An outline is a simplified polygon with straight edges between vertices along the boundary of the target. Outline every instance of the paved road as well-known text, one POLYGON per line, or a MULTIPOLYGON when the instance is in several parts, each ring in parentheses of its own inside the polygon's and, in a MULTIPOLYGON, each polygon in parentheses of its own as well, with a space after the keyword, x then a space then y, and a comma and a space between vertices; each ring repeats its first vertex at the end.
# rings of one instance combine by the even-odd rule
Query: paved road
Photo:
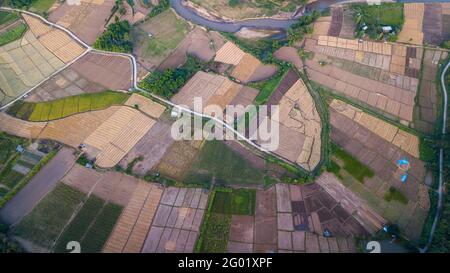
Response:
POLYGON ((11 225, 16 223, 21 220, 24 216, 30 212, 33 208, 47 193, 51 191, 65 174, 73 165, 75 162, 76 158, 72 149, 63 147, 51 161, 41 169, 41 171, 33 177, 31 181, 10 200, 0 211, 0 220, 4 223, 11 225))

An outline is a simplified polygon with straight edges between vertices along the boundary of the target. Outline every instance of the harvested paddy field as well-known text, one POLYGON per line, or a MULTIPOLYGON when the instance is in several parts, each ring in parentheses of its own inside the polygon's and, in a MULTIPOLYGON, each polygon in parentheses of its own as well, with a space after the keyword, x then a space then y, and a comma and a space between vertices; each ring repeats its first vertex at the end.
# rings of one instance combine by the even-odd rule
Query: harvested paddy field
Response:
POLYGON ((82 142, 87 145, 87 150, 91 151, 91 156, 96 156, 96 165, 103 168, 112 168, 127 154, 155 123, 155 120, 143 114, 139 111, 130 107, 122 106, 116 111, 91 134, 82 142))
POLYGON ((423 29, 423 24, 425 5, 424 3, 406 3, 403 5, 404 11, 403 10, 404 18, 404 23, 401 31, 398 36, 397 42, 404 43, 408 43, 418 45, 422 45, 424 36, 423 29))
POLYGON ((166 107, 142 95, 135 93, 133 93, 125 103, 125 105, 135 108, 149 116, 155 119, 159 119, 159 118, 163 113, 166 109, 166 107))
POLYGON ((327 35, 329 34, 329 30, 331 25, 332 17, 333 16, 321 16, 321 17, 317 19, 314 23, 313 30, 313 34, 314 36, 327 35))
POLYGON ((236 79, 240 82, 247 83, 253 81, 259 81, 267 79, 273 76, 277 71, 277 67, 272 65, 266 65, 261 63, 257 58, 250 54, 243 51, 232 42, 228 41, 217 52, 214 61, 217 62, 228 64, 235 66, 232 71, 230 75, 236 79))
POLYGON ((49 101, 63 98, 71 96, 79 95, 87 93, 95 93, 104 91, 108 89, 108 88, 97 83, 91 81, 84 77, 79 74, 69 66, 69 67, 52 77, 40 85, 30 93, 24 100, 27 102, 36 102, 49 101))
POLYGON ((418 158, 419 154, 418 149, 419 141, 417 137, 385 122, 364 113, 342 102, 334 100, 330 106, 331 139, 340 146, 352 157, 371 169, 375 175, 360 182, 352 176, 350 166, 344 167, 343 157, 337 156, 331 158, 337 162, 339 176, 348 182, 343 183, 358 196, 367 201, 372 208, 389 221, 398 224, 407 237, 413 240, 418 239, 429 208, 428 190, 424 184, 425 164, 418 158), (403 184, 400 179, 401 173, 396 164, 397 160, 407 158, 411 167, 408 173, 408 180, 403 184), (391 188, 402 196, 402 201, 395 200, 391 201, 384 200, 391 188))
POLYGON ((331 19, 330 26, 328 30, 328 34, 327 35, 331 36, 338 37, 342 29, 343 17, 343 7, 335 7, 331 8, 331 19))
MULTIPOLYGON (((289 70, 280 82, 268 101, 268 105, 279 105, 278 118, 280 134, 279 133, 278 147, 274 152, 285 159, 298 164, 306 170, 311 171, 316 167, 320 160, 321 156, 321 120, 315 106, 315 103, 307 88, 297 74, 293 70, 289 70)), ((252 122, 257 122, 255 118, 252 122)), ((260 140, 257 141, 262 144, 260 140)))
POLYGON ((85 78, 89 81, 100 85, 112 90, 129 90, 132 86, 132 64, 130 58, 122 56, 116 56, 93 52, 90 52, 69 67, 81 76, 85 78))
POLYGON ((223 76, 208 73, 200 71, 195 74, 182 88, 172 99, 174 103, 188 106, 189 108, 193 109, 194 105, 194 98, 201 98, 203 107, 204 108, 209 105, 217 105, 225 110, 225 107, 232 104, 237 105, 241 105, 245 107, 252 103, 257 94, 257 90, 243 86, 234 82, 223 76))
POLYGON ((37 139, 40 134, 44 128, 48 124, 45 122, 30 122, 21 120, 10 116, 5 113, 0 112, 0 131, 5 132, 11 135, 17 136, 29 139, 37 139))
POLYGON ((114 203, 125 207, 130 201, 134 191, 137 187, 139 180, 133 177, 117 172, 107 171, 109 172, 99 172, 93 169, 87 168, 78 164, 75 164, 60 181, 86 194, 92 193, 106 201, 114 203))
POLYGON ((194 252, 194 248, 198 235, 208 201, 209 194, 204 189, 198 188, 183 188, 169 187, 165 189, 149 232, 147 236, 141 252, 148 253, 169 253, 173 252, 180 253, 190 253, 194 252))
POLYGON ((423 66, 420 84, 417 97, 417 102, 414 109, 414 128, 427 134, 432 134, 435 129, 435 124, 438 116, 439 92, 437 87, 438 83, 436 82, 438 71, 438 66, 439 62, 447 58, 448 54, 447 52, 443 52, 436 50, 429 50, 427 49, 424 54, 424 57, 422 62, 423 66))
POLYGON ((0 105, 5 105, 20 96, 39 83, 69 62, 80 56, 84 52, 84 48, 73 40, 65 33, 58 29, 53 29, 38 19, 25 14, 23 17, 29 28, 21 38, 17 40, 0 47, 0 54, 1 70, 3 77, 0 77, 0 105))
POLYGON ((68 2, 64 2, 49 14, 48 20, 52 22, 67 28, 73 32, 85 42, 91 45, 95 42, 96 38, 103 32, 107 21, 110 17, 111 11, 115 3, 113 0, 80 0, 80 5, 72 5, 68 2))
POLYGON ((14 118, 4 113, 0 113, 0 129, 11 134, 28 138, 43 139, 49 139, 57 141, 76 148, 82 143, 87 145, 86 151, 90 157, 97 157, 96 163, 99 167, 108 168, 114 167, 134 146, 147 132, 154 124, 156 121, 137 110, 127 106, 112 106, 104 110, 92 111, 84 113, 71 115, 67 117, 47 122, 29 122, 14 118))
MULTIPOLYGON (((132 31, 131 36, 135 45, 133 54, 134 53, 137 57, 138 62, 148 71, 153 70, 161 64, 163 60, 167 58, 175 48, 179 45, 189 32, 190 26, 183 20, 178 18, 173 10, 170 9, 136 26, 132 31)), ((184 56, 179 57, 184 58, 184 56)))
POLYGON ((155 215, 164 190, 162 186, 157 184, 140 181, 132 195, 128 204, 124 209, 112 233, 102 251, 108 253, 137 253, 141 251, 153 220, 156 216, 155 215))
MULTIPOLYGON (((44 129, 42 131, 37 137, 37 138, 54 140, 76 148, 102 124, 112 115, 118 110, 117 107, 110 107, 110 108, 103 110, 83 113, 70 116, 66 118, 48 122, 44 129)), ((36 122, 32 122, 32 124, 36 124, 36 122)))
POLYGON ((325 87, 330 91, 354 100, 363 105, 391 119, 398 120, 407 125, 413 121, 413 109, 419 82, 418 78, 423 54, 423 49, 412 48, 397 44, 392 45, 372 42, 363 42, 326 36, 321 36, 317 42, 311 39, 306 42, 306 49, 316 53, 312 59, 306 61, 310 79, 325 87))
POLYGON ((370 233, 360 224, 359 220, 350 214, 354 211, 347 210, 345 201, 336 201, 319 184, 298 185, 277 184, 266 190, 230 189, 216 189, 210 210, 203 224, 201 236, 198 242, 198 251, 203 252, 258 253, 279 252, 305 252, 309 253, 332 252, 356 252, 354 237, 365 237, 370 233), (328 230, 332 234, 330 238, 322 237, 324 230, 328 230))
POLYGON ((201 147, 202 143, 201 141, 174 141, 167 150, 167 151, 156 166, 154 168, 163 175, 175 180, 179 181, 183 181, 188 170, 189 170, 190 166, 195 159, 201 147))
POLYGON ((155 124, 124 157, 119 164, 123 169, 126 169, 133 164, 131 171, 135 174, 144 176, 152 170, 164 156, 166 152, 175 141, 171 136, 171 123, 163 118, 158 120, 155 124))

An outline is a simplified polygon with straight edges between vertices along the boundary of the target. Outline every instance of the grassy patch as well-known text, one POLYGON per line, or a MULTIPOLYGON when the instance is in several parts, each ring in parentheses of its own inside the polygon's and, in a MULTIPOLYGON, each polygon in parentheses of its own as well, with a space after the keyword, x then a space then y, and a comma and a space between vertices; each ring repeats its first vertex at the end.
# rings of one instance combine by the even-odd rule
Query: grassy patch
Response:
POLYGON ((285 73, 278 73, 277 75, 267 80, 256 83, 251 85, 253 87, 260 90, 260 91, 256 98, 255 99, 256 104, 260 105, 261 104, 265 104, 272 94, 276 89, 283 77, 284 77, 285 73))
POLYGON ((143 53, 144 57, 149 56, 166 56, 171 50, 175 49, 187 34, 189 29, 189 25, 183 20, 178 19, 172 10, 167 10, 152 18, 148 22, 148 24, 154 25, 156 30, 162 29, 162 31, 154 34, 154 36, 150 37, 147 35, 146 41, 144 44, 143 53))
POLYGON ((15 12, 0 11, 0 25, 7 25, 19 19, 19 15, 15 12))
POLYGON ((46 13, 53 4, 56 1, 54 0, 32 0, 30 7, 30 11, 42 14, 46 14, 46 13))
POLYGON ((49 249, 54 241, 60 233, 72 215, 76 207, 78 206, 85 196, 85 194, 62 183, 59 183, 52 192, 46 195, 42 201, 33 209, 31 213, 24 217, 20 223, 14 229, 13 233, 18 236, 28 240, 42 247, 49 249))
POLYGON ((85 112, 105 109, 113 105, 121 105, 128 99, 129 95, 121 92, 105 91, 106 92, 94 93, 88 93, 80 95, 68 97, 52 101, 35 103, 32 103, 20 101, 16 102, 8 111, 9 114, 22 119, 32 121, 45 121, 59 119, 75 114, 85 112))
POLYGON ((239 190, 227 191, 218 191, 215 196, 212 209, 214 213, 226 214, 249 215, 254 215, 255 213, 256 191, 249 189, 237 189, 239 190))
POLYGON ((25 32, 27 28, 26 24, 25 24, 21 23, 23 24, 18 24, 18 25, 0 34, 0 46, 10 43, 22 37, 23 33, 25 32))
MULTIPOLYGON (((381 39, 383 35, 381 27, 386 26, 391 26, 397 35, 399 33, 402 27, 404 22, 403 9, 403 3, 383 3, 380 5, 354 4, 350 6, 355 13, 355 19, 357 26, 358 36, 362 36, 364 33, 368 34, 370 38, 375 39, 381 39), (366 31, 361 31, 364 25, 368 26, 366 31)), ((396 37, 395 35, 392 37, 396 37)))
POLYGON ((256 168, 238 154, 232 150, 231 150, 223 141, 213 141, 207 141, 199 153, 198 157, 191 166, 187 173, 185 180, 188 183, 193 183, 208 184, 214 177, 217 184, 262 184, 264 175, 263 171, 256 168))
POLYGON ((408 202, 408 200, 406 196, 401 192, 395 188, 394 187, 390 187, 383 197, 387 202, 394 201, 394 200, 406 205, 408 202))
POLYGON ((360 182, 364 184, 364 179, 365 177, 369 177, 369 178, 374 176, 374 172, 366 166, 360 162, 351 155, 341 148, 335 144, 332 144, 332 151, 335 156, 343 162, 343 169, 345 170, 356 179, 360 182))

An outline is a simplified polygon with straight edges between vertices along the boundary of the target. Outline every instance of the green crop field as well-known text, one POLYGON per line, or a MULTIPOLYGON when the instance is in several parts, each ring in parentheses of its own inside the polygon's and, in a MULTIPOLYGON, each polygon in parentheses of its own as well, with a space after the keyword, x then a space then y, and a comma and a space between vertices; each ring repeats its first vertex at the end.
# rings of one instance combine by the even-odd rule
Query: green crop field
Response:
POLYGON ((229 148, 226 144, 221 141, 207 141, 204 145, 196 159, 188 171, 185 180, 188 183, 208 184, 214 176, 217 184, 262 184, 264 180, 264 172, 261 170, 255 167, 249 162, 243 158, 237 153, 229 148))
POLYGON ((66 249, 66 244, 71 241, 78 241, 81 245, 81 251, 85 253, 93 253, 101 251, 113 228, 122 210, 121 206, 107 202, 93 195, 91 195, 76 216, 62 234, 57 243, 54 250, 56 252, 68 252, 66 249))
POLYGON ((31 3, 30 7, 30 11, 42 14, 44 14, 48 11, 55 1, 56 0, 33 0, 31 3))
POLYGON ((0 46, 10 43, 22 37, 22 36, 25 32, 27 29, 27 28, 26 24, 21 23, 23 24, 18 24, 18 25, 6 31, 7 32, 0 33, 0 46))
POLYGON ((202 242, 199 249, 200 253, 224 253, 227 251, 227 247, 231 222, 231 215, 225 214, 211 213, 210 217, 203 223, 204 227, 204 232, 202 235, 202 242))
POLYGON ((80 95, 68 97, 52 101, 46 102, 32 103, 20 101, 15 103, 8 111, 9 114, 18 118, 31 121, 45 121, 59 119, 75 114, 85 112, 105 109, 113 105, 121 105, 129 98, 129 94, 111 91, 104 91, 106 92, 94 93, 88 93, 80 95))
MULTIPOLYGON (((343 169, 347 171, 351 175, 360 182, 364 184, 364 178, 369 176, 369 178, 374 176, 374 172, 365 165, 357 160, 351 155, 341 148, 336 145, 337 144, 332 143, 332 150, 334 156, 343 162, 343 169)), ((334 166, 335 172, 336 170, 336 166, 334 166)))
POLYGON ((246 215, 254 215, 255 213, 256 191, 251 189, 237 189, 229 192, 221 191, 217 191, 214 199, 213 204, 212 211, 215 213, 225 214, 246 215))
POLYGON ((0 26, 3 25, 7 25, 19 19, 19 15, 18 14, 14 12, 0 11, 0 26))
POLYGON ((46 195, 32 211, 22 219, 22 220, 13 230, 14 235, 24 238, 41 247, 49 249, 51 248, 54 241, 59 235, 64 227, 70 219, 76 208, 82 201, 85 197, 85 194, 60 182, 51 193, 46 195))
POLYGON ((260 90, 260 91, 256 98, 255 99, 255 103, 259 105, 262 104, 266 103, 267 101, 278 86, 281 80, 284 76, 286 74, 278 72, 278 74, 271 78, 267 80, 256 83, 251 86, 260 90))
POLYGON ((132 30, 132 35, 134 39, 134 43, 141 48, 142 57, 158 57, 164 58, 168 56, 171 51, 177 47, 187 34, 189 30, 189 25, 184 20, 178 19, 174 12, 170 9, 150 19, 141 26, 132 30), (151 28, 152 37, 148 37, 147 30, 151 28))
POLYGON ((103 200, 93 195, 91 195, 85 203, 74 219, 72 220, 70 224, 65 230, 59 239, 55 247, 55 252, 67 252, 66 248, 66 244, 70 241, 76 241, 81 242, 83 237, 90 225, 96 217, 101 210, 104 204, 103 200))
POLYGON ((82 248, 82 252, 93 253, 100 252, 102 249, 113 229, 121 213, 123 208, 117 204, 109 203, 106 204, 101 212, 97 217, 86 234, 82 242, 81 241, 82 248))

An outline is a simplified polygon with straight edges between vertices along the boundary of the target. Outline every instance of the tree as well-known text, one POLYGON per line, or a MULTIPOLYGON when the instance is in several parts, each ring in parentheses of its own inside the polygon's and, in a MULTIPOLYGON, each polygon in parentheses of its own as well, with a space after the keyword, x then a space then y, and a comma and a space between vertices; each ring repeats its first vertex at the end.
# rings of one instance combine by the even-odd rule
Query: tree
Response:
POLYGON ((121 21, 116 15, 115 22, 109 25, 103 34, 99 37, 97 39, 94 44, 94 48, 110 51, 117 52, 132 53, 133 45, 130 38, 130 30, 131 28, 129 22, 125 20, 121 21))

